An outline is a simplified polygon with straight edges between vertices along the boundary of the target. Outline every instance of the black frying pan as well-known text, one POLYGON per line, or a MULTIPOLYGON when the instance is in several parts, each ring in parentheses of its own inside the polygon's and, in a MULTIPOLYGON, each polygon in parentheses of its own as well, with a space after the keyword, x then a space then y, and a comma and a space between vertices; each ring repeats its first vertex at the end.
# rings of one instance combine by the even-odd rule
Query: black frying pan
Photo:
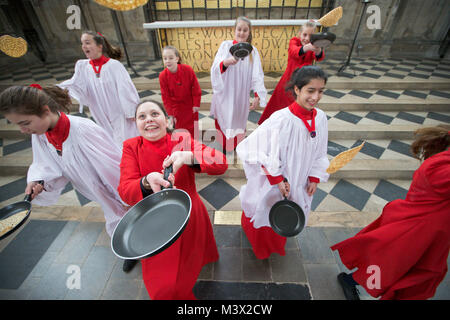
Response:
POLYGON ((253 48, 252 45, 246 42, 240 42, 236 44, 235 44, 231 47, 229 51, 235 58, 235 59, 239 59, 243 60, 246 57, 251 53, 253 48))
MULTIPOLYGON (((31 212, 32 204, 31 206, 32 194, 33 193, 26 195, 23 201, 17 202, 6 206, 0 209, 0 220, 6 219, 18 213, 26 210, 27 212, 26 216, 17 224, 10 230, 4 234, 0 236, 0 240, 8 236, 13 233, 21 227, 29 217, 31 212)), ((43 185, 43 180, 38 182, 43 185)))
MULTIPOLYGON (((111 240, 111 244, 114 254, 120 258, 136 260, 150 257, 159 253, 166 249, 177 240, 184 230, 189 220, 192 203, 190 197, 185 191, 178 189, 174 189, 170 188, 159 191, 148 196, 133 206, 120 221, 114 231, 111 240)), ((172 171, 172 165, 164 170, 164 179, 167 180, 169 175, 172 171)))
MULTIPOLYGON (((303 230, 305 223, 305 216, 303 211, 298 204, 284 197, 284 199, 277 202, 273 205, 270 211, 269 216, 269 221, 272 228, 276 233, 284 237, 293 237, 299 234, 303 230)), ((283 180, 287 182, 287 179, 283 180)))
POLYGON ((330 32, 325 32, 321 33, 311 34, 310 41, 314 46, 322 48, 326 48, 334 42, 336 38, 336 35, 330 32))

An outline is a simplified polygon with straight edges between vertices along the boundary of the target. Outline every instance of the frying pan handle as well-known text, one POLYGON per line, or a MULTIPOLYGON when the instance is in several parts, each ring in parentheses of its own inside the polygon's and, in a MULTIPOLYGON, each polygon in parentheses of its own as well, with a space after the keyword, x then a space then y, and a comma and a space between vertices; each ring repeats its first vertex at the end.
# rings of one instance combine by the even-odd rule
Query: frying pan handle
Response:
MULTIPOLYGON (((25 199, 24 197, 24 201, 26 201, 31 202, 32 198, 33 190, 30 194, 26 194, 25 199)), ((44 185, 44 181, 42 180, 41 180, 37 182, 43 186, 44 185)))
MULTIPOLYGON (((173 172, 173 165, 171 164, 170 166, 164 169, 164 174, 163 176, 164 180, 165 180, 169 181, 170 185, 168 188, 172 188, 173 187, 169 180, 168 179, 169 175, 173 172)), ((166 189, 162 186, 161 186, 161 190, 166 189)))
MULTIPOLYGON (((288 180, 289 179, 285 178, 284 177, 283 182, 288 182, 288 180)), ((284 197, 284 200, 288 200, 286 196, 282 196, 284 197)))

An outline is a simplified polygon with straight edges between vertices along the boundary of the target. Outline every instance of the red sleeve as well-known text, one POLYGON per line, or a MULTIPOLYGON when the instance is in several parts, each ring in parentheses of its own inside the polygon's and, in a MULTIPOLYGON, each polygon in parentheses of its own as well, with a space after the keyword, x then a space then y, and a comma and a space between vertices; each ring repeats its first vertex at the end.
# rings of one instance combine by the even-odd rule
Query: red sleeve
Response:
POLYGON ((223 65, 223 60, 220 64, 220 69, 221 73, 224 73, 226 70, 228 68, 223 65))
POLYGON ((316 55, 316 60, 318 61, 322 61, 325 57, 325 52, 323 48, 321 54, 321 55, 318 59, 316 55))
POLYGON ((270 184, 273 185, 277 184, 283 181, 284 177, 282 175, 278 176, 274 176, 276 177, 270 175, 266 168, 263 165, 261 166, 268 179, 270 184))
POLYGON ((292 39, 291 39, 289 43, 288 56, 291 58, 297 59, 299 56, 299 52, 302 46, 300 45, 298 45, 298 41, 294 38, 292 39))
POLYGON ((309 176, 309 178, 308 176, 310 182, 320 183, 320 179, 316 177, 309 176))
POLYGON ((119 183, 118 190, 120 196, 124 202, 131 206, 143 199, 140 184, 142 177, 140 173, 136 149, 137 145, 134 143, 135 139, 129 141, 125 141, 123 145, 123 150, 122 157, 120 165, 120 179, 119 183))
POLYGON ((171 100, 165 72, 165 69, 164 71, 160 73, 159 78, 160 87, 161 91, 161 94, 164 106, 169 116, 170 115, 174 115, 174 112, 171 100))
POLYGON ((202 91, 195 73, 193 69, 189 66, 191 74, 192 91, 193 101, 193 106, 195 106, 200 107, 201 97, 202 91))

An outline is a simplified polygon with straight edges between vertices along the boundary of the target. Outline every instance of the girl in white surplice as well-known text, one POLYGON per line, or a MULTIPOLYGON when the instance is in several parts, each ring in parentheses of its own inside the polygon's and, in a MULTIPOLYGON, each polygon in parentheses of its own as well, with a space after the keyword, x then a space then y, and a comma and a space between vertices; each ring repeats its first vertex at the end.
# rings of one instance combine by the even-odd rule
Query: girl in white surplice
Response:
POLYGON ((327 76, 319 67, 307 66, 294 71, 288 87, 297 99, 290 106, 274 113, 248 137, 239 144, 236 150, 238 155, 242 161, 248 183, 240 189, 241 205, 243 209, 241 224, 252 246, 256 257, 260 259, 266 259, 274 252, 284 256, 286 238, 275 233, 270 226, 269 219, 269 213, 272 206, 284 196, 295 202, 302 208, 307 220, 311 207, 312 198, 317 188, 317 183, 328 181, 329 175, 326 171, 329 165, 327 154, 328 134, 327 117, 323 111, 315 107, 321 98, 327 81, 327 76))

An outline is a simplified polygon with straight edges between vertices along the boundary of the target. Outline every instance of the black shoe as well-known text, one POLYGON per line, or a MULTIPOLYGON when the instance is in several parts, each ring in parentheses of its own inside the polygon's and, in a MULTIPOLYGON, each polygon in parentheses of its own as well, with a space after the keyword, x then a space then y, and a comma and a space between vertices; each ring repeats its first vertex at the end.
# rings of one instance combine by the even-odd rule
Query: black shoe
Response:
POLYGON ((138 260, 125 260, 123 264, 123 270, 126 274, 127 273, 132 270, 135 265, 137 264, 138 260))
POLYGON ((342 287, 345 296, 347 300, 360 300, 359 296, 359 292, 356 286, 350 284, 345 280, 346 273, 342 272, 337 277, 339 282, 342 287))

